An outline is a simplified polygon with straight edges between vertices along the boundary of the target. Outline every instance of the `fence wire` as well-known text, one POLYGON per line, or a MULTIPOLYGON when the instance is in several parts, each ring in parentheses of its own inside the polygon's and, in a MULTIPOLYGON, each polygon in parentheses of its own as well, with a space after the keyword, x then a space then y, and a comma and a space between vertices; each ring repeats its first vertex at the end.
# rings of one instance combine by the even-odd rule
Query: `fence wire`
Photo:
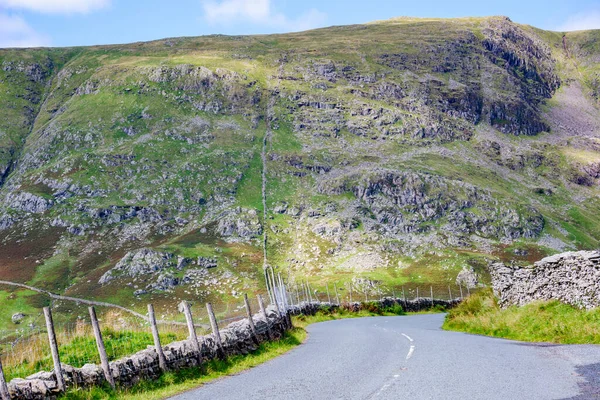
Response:
MULTIPOLYGON (((284 312, 286 307, 308 302, 334 303, 348 303, 380 300, 384 298, 394 298, 407 301, 417 299, 455 300, 465 297, 475 290, 454 285, 446 286, 409 285, 393 287, 364 287, 337 285, 337 291, 332 283, 327 287, 314 287, 305 282, 288 283, 286 290, 280 290, 277 297, 280 308, 284 312)), ((47 331, 42 323, 38 325, 13 331, 0 332, 0 358, 7 381, 16 378, 25 378, 40 371, 52 371, 53 365, 47 331)), ((148 321, 134 318, 123 318, 120 313, 110 310, 103 313, 99 321, 107 354, 110 361, 129 356, 154 345, 152 334, 148 321)), ((79 317, 73 322, 61 322, 54 324, 61 362, 77 368, 89 363, 100 364, 100 359, 90 319, 79 317)), ((221 330, 231 323, 248 317, 244 299, 241 295, 230 302, 214 304, 213 309, 218 326, 221 330)), ((161 322, 158 326, 162 346, 188 338, 189 334, 184 317, 180 316, 177 322, 171 323, 161 322)), ((197 337, 211 333, 209 315, 204 303, 194 303, 191 308, 197 337)), ((261 313, 257 296, 248 296, 248 302, 253 315, 261 313)), ((270 303, 268 295, 263 295, 265 306, 270 303)), ((61 315, 54 320, 62 321, 68 317, 61 315)))

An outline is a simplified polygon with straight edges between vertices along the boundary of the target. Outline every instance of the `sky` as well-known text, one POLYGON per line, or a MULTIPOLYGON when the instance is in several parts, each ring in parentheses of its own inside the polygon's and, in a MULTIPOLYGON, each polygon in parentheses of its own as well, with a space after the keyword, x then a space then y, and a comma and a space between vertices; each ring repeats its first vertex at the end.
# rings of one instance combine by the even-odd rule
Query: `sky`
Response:
POLYGON ((290 32, 335 25, 355 24, 401 16, 422 17, 449 17, 506 15, 516 22, 533 25, 540 28, 559 31, 587 29, 600 29, 600 0, 506 0, 500 1, 464 0, 289 0, 29 0, 0 0, 0 47, 71 46, 124 43, 182 36, 197 36, 211 34, 246 34, 290 32))

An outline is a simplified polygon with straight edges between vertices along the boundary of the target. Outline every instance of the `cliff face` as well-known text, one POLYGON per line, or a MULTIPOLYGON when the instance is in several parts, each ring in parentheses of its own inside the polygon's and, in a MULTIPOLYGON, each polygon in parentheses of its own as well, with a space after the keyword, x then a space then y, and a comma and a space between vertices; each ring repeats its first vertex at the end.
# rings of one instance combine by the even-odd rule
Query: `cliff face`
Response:
POLYGON ((327 275, 328 271, 343 271, 342 280, 375 272, 383 283, 452 281, 465 264, 479 265, 485 257, 526 259, 539 253, 598 246, 600 219, 597 182, 600 169, 597 99, 598 32, 566 34, 566 48, 561 35, 518 25, 500 18, 437 20, 402 19, 283 35, 183 38, 128 45, 67 49, 0 50, 0 276, 76 293, 134 301, 149 287, 182 295, 192 290, 199 296, 226 297, 246 287, 257 285, 261 276, 263 235, 266 231, 268 263, 291 268, 292 275, 327 275), (135 278, 127 274, 96 284, 116 263, 129 272, 126 254, 148 248, 167 254, 172 265, 135 278), (177 259, 208 259, 220 267, 207 270, 198 261, 178 265, 177 259), (263 220, 263 191, 267 209, 263 220))

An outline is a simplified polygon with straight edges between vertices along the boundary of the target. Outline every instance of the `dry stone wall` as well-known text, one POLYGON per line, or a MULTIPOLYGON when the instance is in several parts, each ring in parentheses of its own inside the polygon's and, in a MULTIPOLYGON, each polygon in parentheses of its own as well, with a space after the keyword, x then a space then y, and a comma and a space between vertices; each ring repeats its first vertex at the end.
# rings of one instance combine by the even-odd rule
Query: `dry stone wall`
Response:
MULTIPOLYGON (((398 304, 408 311, 418 311, 430 308, 433 306, 452 307, 459 303, 461 299, 447 301, 428 298, 418 298, 409 300, 385 298, 380 300, 364 303, 358 302, 346 303, 341 306, 329 303, 307 302, 289 307, 289 314, 280 316, 273 305, 267 308, 267 320, 260 314, 253 315, 253 320, 258 336, 255 341, 248 319, 244 319, 230 324, 220 332, 224 356, 248 353, 257 349, 260 342, 281 337, 289 326, 289 315, 305 314, 312 315, 324 308, 331 310, 340 307, 352 312, 379 307, 384 308, 398 304)), ((131 386, 144 379, 155 379, 162 374, 159 364, 158 354, 153 345, 148 348, 126 357, 110 362, 110 370, 117 385, 123 387, 131 386)), ((163 347, 167 365, 170 370, 177 370, 199 366, 199 358, 204 362, 219 357, 219 349, 215 339, 212 335, 198 337, 201 351, 200 358, 190 339, 171 343, 163 347)), ((56 399, 60 394, 55 373, 42 371, 23 379, 14 379, 7 384, 11 400, 29 400, 56 399)), ((77 387, 82 388, 107 384, 101 365, 87 364, 79 369, 62 363, 63 374, 67 388, 77 387)))
POLYGON ((508 266, 501 263, 492 264, 491 268, 492 286, 501 306, 522 305, 538 300, 557 300, 581 308, 589 309, 600 306, 600 251, 581 251, 577 252, 566 252, 542 259, 532 266, 524 267, 508 266))

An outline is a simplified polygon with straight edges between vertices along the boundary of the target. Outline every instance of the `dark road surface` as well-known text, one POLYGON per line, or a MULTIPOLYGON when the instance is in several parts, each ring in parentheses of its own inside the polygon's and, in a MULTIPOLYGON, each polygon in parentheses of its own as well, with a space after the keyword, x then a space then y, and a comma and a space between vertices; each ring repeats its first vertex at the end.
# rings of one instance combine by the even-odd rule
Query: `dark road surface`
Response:
POLYGON ((241 374, 219 380, 173 398, 179 400, 206 399, 218 400, 231 399, 461 399, 503 400, 534 399, 600 399, 600 346, 588 345, 559 345, 523 343, 440 330, 444 314, 349 319, 309 325, 309 336, 306 343, 284 355, 241 374))

